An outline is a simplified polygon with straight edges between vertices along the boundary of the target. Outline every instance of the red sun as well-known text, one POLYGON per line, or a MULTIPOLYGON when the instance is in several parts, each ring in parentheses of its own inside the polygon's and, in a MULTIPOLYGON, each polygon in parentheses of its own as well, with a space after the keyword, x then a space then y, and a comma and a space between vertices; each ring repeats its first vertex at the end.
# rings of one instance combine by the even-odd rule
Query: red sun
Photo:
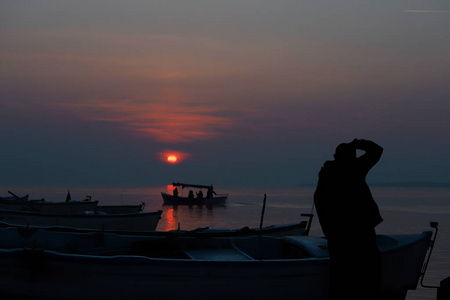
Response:
POLYGON ((168 155, 167 158, 167 162, 172 163, 176 163, 178 160, 177 156, 172 154, 170 155, 168 155))
POLYGON ((164 150, 166 151, 159 152, 159 159, 164 162, 170 164, 175 165, 181 163, 187 158, 191 155, 189 154, 174 150, 164 150))

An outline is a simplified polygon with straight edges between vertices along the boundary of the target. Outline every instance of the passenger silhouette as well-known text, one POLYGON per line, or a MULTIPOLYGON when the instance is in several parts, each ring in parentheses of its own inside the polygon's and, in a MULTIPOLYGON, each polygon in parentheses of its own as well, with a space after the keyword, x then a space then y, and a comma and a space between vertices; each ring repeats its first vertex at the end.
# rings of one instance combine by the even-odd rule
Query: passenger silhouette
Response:
POLYGON ((209 186, 207 190, 207 194, 206 198, 213 198, 216 193, 213 189, 212 186, 210 188, 209 186))
POLYGON ((335 160, 325 162, 319 173, 319 178, 316 190, 314 194, 314 200, 320 224, 327 240, 330 256, 330 291, 331 299, 376 299, 379 293, 381 268, 380 253, 376 244, 376 238, 375 227, 383 221, 366 181, 366 176, 370 170, 379 160, 384 149, 370 140, 355 139, 351 142, 340 144, 336 149, 334 156, 335 160), (355 156, 357 148, 366 152, 359 157, 355 156))

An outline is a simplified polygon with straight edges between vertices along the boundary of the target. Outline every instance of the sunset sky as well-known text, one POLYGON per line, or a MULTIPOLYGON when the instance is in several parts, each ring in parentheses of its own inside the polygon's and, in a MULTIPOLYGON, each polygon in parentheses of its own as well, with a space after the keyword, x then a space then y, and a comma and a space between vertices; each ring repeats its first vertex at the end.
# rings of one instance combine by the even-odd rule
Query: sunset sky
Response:
POLYGON ((294 186, 316 183, 319 169, 325 160, 331 160, 337 144, 359 138, 372 139, 384 148, 383 157, 367 179, 373 183, 422 182, 450 183, 450 1, 364 1, 210 0, 46 1, 7 1, 0 1, 0 116, 1 164, 0 184, 6 185, 163 185, 175 181, 222 186, 294 186))

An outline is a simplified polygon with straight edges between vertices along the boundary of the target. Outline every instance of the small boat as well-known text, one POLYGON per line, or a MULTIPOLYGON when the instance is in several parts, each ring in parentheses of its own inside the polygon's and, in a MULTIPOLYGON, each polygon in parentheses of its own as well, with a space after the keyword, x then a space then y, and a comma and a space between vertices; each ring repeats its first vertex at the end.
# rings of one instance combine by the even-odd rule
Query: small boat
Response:
POLYGON ((190 230, 151 231, 138 231, 120 230, 98 229, 89 229, 75 228, 60 226, 36 226, 12 224, 4 222, 0 222, 0 231, 8 228, 12 231, 20 232, 26 236, 32 236, 36 231, 48 232, 48 239, 52 239, 51 232, 80 233, 111 233, 119 235, 145 236, 158 237, 196 237, 200 238, 213 237, 238 237, 257 236, 261 235, 278 237, 287 236, 301 236, 306 234, 307 221, 303 221, 299 223, 275 225, 273 225, 260 228, 262 229, 245 227, 238 229, 216 228, 203 227, 190 230))
POLYGON ((195 184, 175 183, 171 183, 175 188, 172 195, 162 192, 161 193, 165 205, 225 205, 228 198, 228 194, 216 194, 212 185, 199 185, 195 184), (193 188, 200 189, 200 190, 195 197, 192 190, 189 191, 189 195, 187 197, 179 195, 177 187, 179 187, 181 185, 182 189, 187 188, 193 188), (203 195, 202 189, 207 189, 206 196, 203 195))
POLYGON ((163 211, 151 212, 144 212, 124 214, 112 214, 96 213, 91 211, 87 211, 82 213, 70 214, 64 214, 48 213, 12 210, 6 210, 0 209, 0 221, 13 224, 35 226, 60 226, 78 228, 106 230, 119 230, 142 231, 155 231, 160 218, 163 211))
POLYGON ((100 212, 108 214, 118 214, 131 213, 135 213, 142 212, 143 211, 145 207, 145 203, 143 201, 141 204, 137 205, 98 205, 95 210, 96 212, 100 212))
POLYGON ((93 201, 89 195, 83 200, 70 200, 70 193, 65 202, 53 202, 45 201, 45 199, 33 200, 35 199, 29 199, 28 195, 20 197, 9 191, 8 192, 14 196, 12 197, 0 197, 0 209, 11 210, 17 210, 38 212, 49 213, 80 213, 86 211, 94 211, 98 205, 98 201, 93 201))
POLYGON ((24 202, 29 200, 29 195, 19 196, 16 195, 12 196, 0 197, 0 203, 4 201, 6 202, 13 201, 17 201, 24 202))
MULTIPOLYGON (((285 237, 279 238, 263 236, 239 238, 154 238, 134 236, 122 236, 104 233, 74 234, 60 233, 61 236, 41 245, 36 237, 29 239, 31 249, 14 244, 0 248, 0 279, 2 296, 37 299, 150 299, 167 300, 177 299, 214 300, 245 299, 281 299, 324 300, 328 298, 329 282, 329 259, 326 239, 319 237, 285 237)), ((433 232, 428 231, 418 234, 396 235, 378 235, 377 240, 382 259, 382 271, 381 290, 384 295, 406 295, 407 291, 416 288, 433 232)), ((1 244, 8 240, 8 235, 2 233, 1 244)), ((355 237, 355 251, 357 251, 357 237, 355 237)))

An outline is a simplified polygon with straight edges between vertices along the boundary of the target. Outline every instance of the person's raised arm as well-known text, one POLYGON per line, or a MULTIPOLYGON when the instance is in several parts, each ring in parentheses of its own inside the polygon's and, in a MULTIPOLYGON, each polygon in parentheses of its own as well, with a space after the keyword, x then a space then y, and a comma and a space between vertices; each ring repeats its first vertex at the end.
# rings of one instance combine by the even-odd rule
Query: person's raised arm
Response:
POLYGON ((367 172, 378 162, 381 157, 383 152, 383 148, 374 142, 369 140, 359 139, 355 139, 350 143, 357 149, 366 152, 358 158, 358 163, 361 163, 367 172))

